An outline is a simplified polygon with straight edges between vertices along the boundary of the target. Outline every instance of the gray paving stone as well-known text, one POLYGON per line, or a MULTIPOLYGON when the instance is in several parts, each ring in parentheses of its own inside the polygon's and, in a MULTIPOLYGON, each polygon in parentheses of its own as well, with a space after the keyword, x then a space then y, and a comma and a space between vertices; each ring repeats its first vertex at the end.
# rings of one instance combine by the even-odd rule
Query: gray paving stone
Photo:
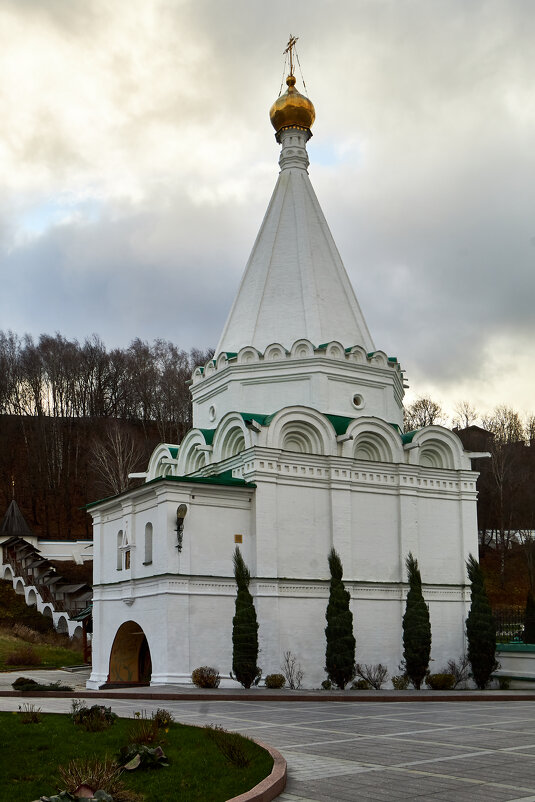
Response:
MULTIPOLYGON (((279 802, 403 802, 407 800, 427 800, 431 802, 535 802, 535 702, 516 702, 513 695, 508 702, 473 702, 411 703, 275 702, 263 699, 236 701, 161 701, 148 695, 146 700, 130 700, 119 695, 110 705, 122 716, 133 716, 135 711, 144 710, 149 714, 158 707, 164 706, 172 711, 176 719, 201 725, 211 723, 242 732, 269 743, 283 752, 288 762, 288 785, 279 802)), ((42 698, 38 700, 43 712, 69 712, 71 700, 42 698)), ((0 697, 0 710, 16 710, 21 699, 0 697)))

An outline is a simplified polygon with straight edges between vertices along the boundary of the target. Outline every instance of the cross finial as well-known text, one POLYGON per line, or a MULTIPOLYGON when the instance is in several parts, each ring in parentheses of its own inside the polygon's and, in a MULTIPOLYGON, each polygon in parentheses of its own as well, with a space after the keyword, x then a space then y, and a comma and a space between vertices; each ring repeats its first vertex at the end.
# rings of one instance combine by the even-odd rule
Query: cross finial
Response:
POLYGON ((289 54, 290 66, 290 75, 293 76, 293 50, 297 42, 298 38, 290 34, 290 37, 286 49, 282 52, 285 54, 289 54))

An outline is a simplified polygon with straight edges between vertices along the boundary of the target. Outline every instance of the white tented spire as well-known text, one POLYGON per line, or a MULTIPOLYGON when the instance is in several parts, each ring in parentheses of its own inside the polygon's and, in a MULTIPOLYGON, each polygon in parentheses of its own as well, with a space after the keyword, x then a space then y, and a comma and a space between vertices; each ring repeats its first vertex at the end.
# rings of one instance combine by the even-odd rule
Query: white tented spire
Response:
POLYGON ((216 355, 222 352, 236 352, 245 346, 252 346, 262 352, 269 344, 277 342, 289 349, 297 339, 306 338, 316 346, 335 340, 347 347, 361 344, 369 353, 375 347, 347 274, 307 173, 308 161, 306 142, 310 135, 309 129, 293 127, 278 132, 277 137, 282 145, 280 161, 281 171, 236 297, 216 350, 216 355))

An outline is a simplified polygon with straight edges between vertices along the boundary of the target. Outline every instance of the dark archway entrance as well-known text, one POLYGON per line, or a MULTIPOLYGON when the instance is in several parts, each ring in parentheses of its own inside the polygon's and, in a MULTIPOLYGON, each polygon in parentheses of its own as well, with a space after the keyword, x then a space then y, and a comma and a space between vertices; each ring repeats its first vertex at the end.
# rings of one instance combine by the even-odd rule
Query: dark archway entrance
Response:
POLYGON ((146 636, 139 624, 133 621, 128 621, 121 625, 116 634, 110 654, 109 673, 108 683, 116 684, 135 683, 150 684, 152 665, 150 651, 146 636))

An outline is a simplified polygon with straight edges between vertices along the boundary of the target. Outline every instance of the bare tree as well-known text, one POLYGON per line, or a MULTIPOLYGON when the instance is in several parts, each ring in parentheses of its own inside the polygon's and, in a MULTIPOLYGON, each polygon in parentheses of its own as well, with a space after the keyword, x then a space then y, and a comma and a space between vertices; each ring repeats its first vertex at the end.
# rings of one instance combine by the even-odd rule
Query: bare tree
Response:
POLYGON ((297 663, 297 659, 288 649, 283 656, 283 663, 281 667, 281 670, 285 677, 289 688, 299 690, 302 686, 302 682, 304 677, 304 673, 300 664, 297 663))
POLYGON ((425 427, 430 425, 444 423, 447 418, 442 408, 439 404, 428 397, 420 397, 404 410, 404 425, 405 431, 411 431, 425 427))
POLYGON ((92 467, 99 477, 105 491, 115 495, 128 488, 129 482, 128 474, 134 471, 143 456, 144 451, 140 443, 133 434, 117 421, 112 421, 108 424, 106 434, 94 442, 91 451, 91 458, 92 467))
POLYGON ((525 430, 525 434, 527 441, 531 442, 535 440, 535 415, 531 414, 526 417, 525 430))
POLYGON ((518 522, 519 503, 521 502, 523 481, 522 471, 525 434, 518 412, 507 406, 502 405, 495 408, 493 412, 482 419, 483 427, 494 434, 490 447, 491 457, 490 471, 486 479, 489 487, 485 487, 485 482, 481 483, 481 494, 486 500, 488 516, 492 519, 497 544, 500 550, 500 570, 502 586, 505 582, 505 569, 506 555, 515 534, 515 526, 518 522))
POLYGON ((473 405, 468 400, 460 400, 455 404, 454 409, 455 414, 452 422, 454 426, 462 429, 472 425, 478 420, 479 414, 473 405))

